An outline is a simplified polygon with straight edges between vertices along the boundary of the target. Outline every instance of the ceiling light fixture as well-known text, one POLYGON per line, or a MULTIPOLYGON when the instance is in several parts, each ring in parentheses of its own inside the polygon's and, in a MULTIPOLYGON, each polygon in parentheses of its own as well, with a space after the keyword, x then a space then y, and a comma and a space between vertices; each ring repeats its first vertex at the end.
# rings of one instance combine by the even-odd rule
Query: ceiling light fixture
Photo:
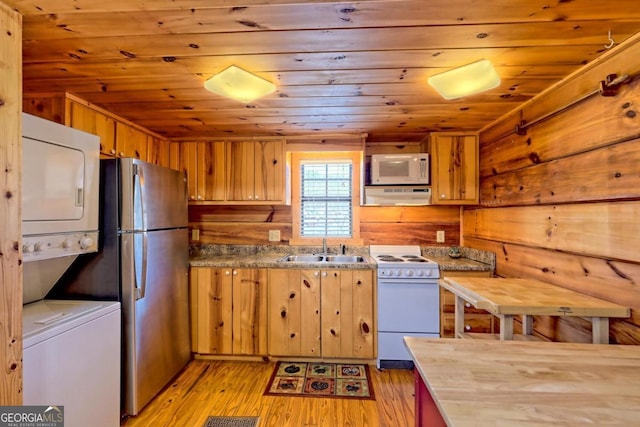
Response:
POLYGON ((428 78, 428 82, 444 99, 455 99, 483 92, 494 88, 500 85, 500 78, 489 60, 484 59, 467 65, 452 69, 428 78))
POLYGON ((242 102, 247 103, 273 92, 277 88, 274 84, 264 79, 242 69, 234 65, 232 65, 205 81, 204 86, 207 90, 232 99, 242 102))

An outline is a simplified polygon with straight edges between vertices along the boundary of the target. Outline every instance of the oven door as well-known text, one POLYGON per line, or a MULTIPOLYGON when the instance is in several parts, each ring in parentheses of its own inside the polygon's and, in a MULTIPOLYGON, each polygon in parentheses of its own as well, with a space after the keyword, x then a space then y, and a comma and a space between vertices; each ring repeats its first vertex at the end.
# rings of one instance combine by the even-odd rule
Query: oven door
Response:
POLYGON ((411 280, 395 279, 391 280, 385 279, 378 279, 378 331, 383 332, 422 333, 439 334, 439 286, 437 281, 411 280))

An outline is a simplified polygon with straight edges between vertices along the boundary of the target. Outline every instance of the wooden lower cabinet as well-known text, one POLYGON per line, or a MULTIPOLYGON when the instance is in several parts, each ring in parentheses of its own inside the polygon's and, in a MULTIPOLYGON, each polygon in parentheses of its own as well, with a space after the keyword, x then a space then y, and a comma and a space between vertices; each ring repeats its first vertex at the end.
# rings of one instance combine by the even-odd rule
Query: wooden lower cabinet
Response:
POLYGON ((269 304, 268 321, 269 327, 268 342, 269 354, 279 356, 294 356, 317 357, 321 356, 320 347, 320 270, 276 269, 270 269, 268 279, 268 298, 269 304))
MULTIPOLYGON (((464 318, 465 322, 465 332, 482 333, 496 333, 499 327, 499 321, 487 311, 474 308, 470 303, 465 303, 465 314, 464 318)), ((455 295, 444 288, 440 287, 440 336, 443 338, 450 338, 454 337, 455 314, 455 295)), ((486 277, 492 277, 491 271, 443 271, 443 277, 461 276, 486 277)))
POLYGON ((296 356, 342 358, 373 358, 375 354, 374 349, 374 317, 373 270, 366 270, 270 269, 269 277, 269 354, 276 356, 296 356))
POLYGON ((259 355, 267 355, 267 269, 216 268, 194 267, 191 271, 190 287, 191 295, 192 352, 202 354, 259 355))

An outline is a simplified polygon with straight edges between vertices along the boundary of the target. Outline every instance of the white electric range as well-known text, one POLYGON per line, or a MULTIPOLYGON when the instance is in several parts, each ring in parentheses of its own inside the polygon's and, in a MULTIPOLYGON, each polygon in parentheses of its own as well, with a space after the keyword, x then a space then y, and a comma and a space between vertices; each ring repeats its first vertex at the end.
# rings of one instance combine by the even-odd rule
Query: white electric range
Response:
POLYGON ((378 350, 377 367, 382 368, 413 368, 413 363, 403 341, 404 336, 426 337, 439 338, 440 323, 439 304, 439 267, 437 263, 422 256, 419 246, 370 245, 370 254, 377 264, 378 310, 378 350))

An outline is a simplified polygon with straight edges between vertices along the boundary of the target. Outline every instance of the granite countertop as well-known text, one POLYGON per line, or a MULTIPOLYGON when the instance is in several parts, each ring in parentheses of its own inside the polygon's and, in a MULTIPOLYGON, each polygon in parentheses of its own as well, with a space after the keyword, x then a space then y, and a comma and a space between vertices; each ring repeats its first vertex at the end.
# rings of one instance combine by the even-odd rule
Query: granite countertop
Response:
POLYGON ((359 269, 375 269, 377 266, 374 260, 368 255, 362 255, 366 262, 289 262, 278 262, 279 259, 286 255, 281 253, 256 253, 252 254, 221 254, 201 255, 189 258, 191 267, 252 268, 313 268, 334 269, 338 268, 359 269))
MULTIPOLYGON (((308 247, 292 247, 283 245, 263 246, 239 245, 209 245, 192 247, 189 262, 192 267, 247 268, 322 268, 333 269, 337 268, 362 269, 374 269, 378 266, 368 252, 368 247, 348 247, 346 253, 350 255, 358 255, 364 257, 365 262, 352 263, 348 262, 278 262, 278 260, 288 254, 308 254, 320 252, 322 248, 308 247)), ((481 251, 464 247, 460 248, 462 257, 455 259, 448 256, 449 247, 428 247, 422 249, 422 255, 438 263, 441 270, 450 271, 493 271, 495 267, 495 256, 492 252, 481 251)))

